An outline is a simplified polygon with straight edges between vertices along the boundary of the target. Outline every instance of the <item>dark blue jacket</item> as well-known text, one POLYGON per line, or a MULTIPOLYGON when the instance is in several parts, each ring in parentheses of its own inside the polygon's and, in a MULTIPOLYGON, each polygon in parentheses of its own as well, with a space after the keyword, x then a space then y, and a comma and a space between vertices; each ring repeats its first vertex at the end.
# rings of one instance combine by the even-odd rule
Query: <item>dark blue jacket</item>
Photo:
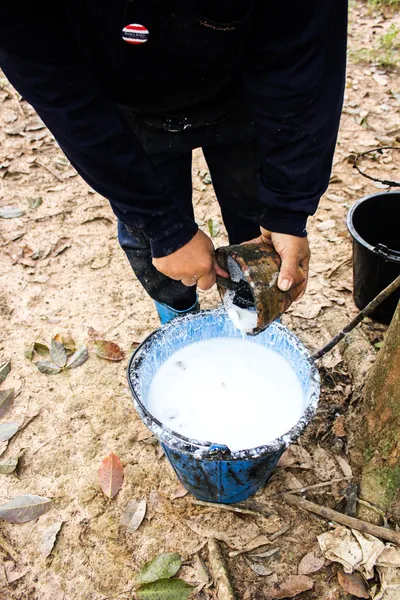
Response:
POLYGON ((153 255, 157 257, 173 252, 188 242, 197 230, 196 224, 180 212, 174 201, 173 191, 164 187, 149 159, 122 116, 117 104, 127 104, 141 113, 189 111, 235 84, 239 88, 255 122, 262 149, 260 195, 266 210, 260 216, 260 224, 273 231, 304 236, 307 216, 315 212, 320 198, 328 184, 341 110, 345 73, 347 0, 216 0, 60 0, 53 2, 42 0, 2 0, 0 18, 0 64, 12 84, 37 111, 81 176, 95 189, 110 200, 114 212, 125 223, 145 231, 151 241, 153 255), (132 44, 124 41, 122 30, 127 24, 140 24, 149 32, 144 43, 132 44))

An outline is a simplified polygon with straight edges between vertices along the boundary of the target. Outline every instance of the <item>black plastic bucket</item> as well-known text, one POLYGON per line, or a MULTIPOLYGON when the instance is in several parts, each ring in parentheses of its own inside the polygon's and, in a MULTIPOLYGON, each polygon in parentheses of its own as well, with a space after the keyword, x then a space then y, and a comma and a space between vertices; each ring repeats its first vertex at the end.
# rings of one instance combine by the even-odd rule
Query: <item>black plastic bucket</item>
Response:
MULTIPOLYGON (((354 300, 358 308, 362 309, 380 292, 400 274, 400 192, 383 192, 364 197, 352 206, 347 216, 347 225, 353 239, 354 300)), ((397 305, 400 299, 400 288, 374 311, 372 318, 383 323, 390 323, 397 305)))

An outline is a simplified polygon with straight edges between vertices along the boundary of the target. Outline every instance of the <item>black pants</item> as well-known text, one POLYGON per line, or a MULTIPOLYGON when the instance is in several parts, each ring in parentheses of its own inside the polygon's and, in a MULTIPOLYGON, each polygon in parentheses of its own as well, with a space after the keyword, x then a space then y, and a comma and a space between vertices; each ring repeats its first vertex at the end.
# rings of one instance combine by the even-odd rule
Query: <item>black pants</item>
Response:
MULTIPOLYGON (((147 126, 125 114, 133 130, 138 137, 165 184, 173 191, 176 201, 183 212, 193 218, 192 191, 192 149, 201 147, 210 172, 214 189, 229 238, 230 243, 237 244, 259 236, 259 217, 261 210, 257 192, 257 175, 259 168, 259 159, 258 146, 250 124, 244 116, 234 114, 221 122, 187 131, 171 132, 147 126)), ((177 310, 187 310, 196 302, 196 288, 186 286, 163 275, 153 267, 149 241, 143 232, 134 230, 119 221, 118 228, 119 241, 139 281, 152 298, 177 310)))

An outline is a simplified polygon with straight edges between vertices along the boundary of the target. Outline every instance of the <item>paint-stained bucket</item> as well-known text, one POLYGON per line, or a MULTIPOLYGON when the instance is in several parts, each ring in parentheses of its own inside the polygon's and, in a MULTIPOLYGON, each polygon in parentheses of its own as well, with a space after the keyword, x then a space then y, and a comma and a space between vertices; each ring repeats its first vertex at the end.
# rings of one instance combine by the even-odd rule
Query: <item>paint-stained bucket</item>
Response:
POLYGON ((224 310, 220 308, 179 317, 163 326, 148 337, 133 354, 128 367, 128 378, 137 412, 145 424, 159 440, 170 462, 182 484, 198 499, 209 502, 234 503, 245 500, 266 484, 285 448, 296 440, 315 414, 320 390, 318 369, 310 359, 309 352, 296 336, 281 324, 274 321, 264 332, 250 339, 254 343, 264 345, 283 356, 295 371, 301 384, 304 396, 304 408, 302 416, 295 426, 279 438, 265 445, 250 449, 231 451, 228 447, 215 444, 210 441, 201 441, 187 438, 171 430, 150 414, 146 407, 146 401, 152 379, 159 367, 177 350, 195 342, 218 337, 241 338, 241 333, 237 331, 224 310))

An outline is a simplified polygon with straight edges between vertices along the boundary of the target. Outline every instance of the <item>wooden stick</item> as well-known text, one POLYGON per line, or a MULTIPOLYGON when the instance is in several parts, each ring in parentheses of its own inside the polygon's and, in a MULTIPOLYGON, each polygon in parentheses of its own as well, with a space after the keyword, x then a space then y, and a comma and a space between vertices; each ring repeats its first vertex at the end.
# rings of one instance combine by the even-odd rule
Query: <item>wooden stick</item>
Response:
POLYGON ((318 515, 329 520, 350 528, 363 532, 393 543, 400 545, 400 533, 394 531, 386 528, 374 525, 353 517, 348 516, 329 508, 321 506, 291 494, 285 494, 283 497, 287 503, 318 515))
POLYGON ((375 309, 395 291, 400 287, 400 274, 396 279, 374 298, 364 309, 360 311, 354 319, 332 338, 333 339, 311 356, 311 361, 315 361, 323 356, 335 346, 365 318, 371 314, 375 309))
POLYGON ((258 517, 262 516, 258 511, 254 511, 249 509, 237 507, 237 506, 206 502, 197 500, 195 500, 191 503, 198 506, 204 506, 216 509, 250 515, 258 517))
POLYGON ((220 546, 217 540, 211 537, 208 542, 209 558, 217 590, 217 594, 218 600, 237 600, 236 594, 234 592, 230 582, 224 559, 221 552, 220 546))
POLYGON ((17 563, 19 557, 17 553, 11 546, 3 536, 0 532, 0 547, 4 550, 6 554, 10 556, 15 563, 17 563))
POLYGON ((36 158, 33 163, 41 167, 47 171, 54 177, 59 181, 62 182, 65 180, 50 168, 46 165, 36 158))
POLYGON ((354 477, 344 477, 330 480, 330 481, 323 482, 305 487, 283 491, 267 497, 268 499, 276 497, 287 494, 292 494, 305 493, 305 492, 321 488, 326 487, 334 483, 337 483, 352 479, 354 477))

